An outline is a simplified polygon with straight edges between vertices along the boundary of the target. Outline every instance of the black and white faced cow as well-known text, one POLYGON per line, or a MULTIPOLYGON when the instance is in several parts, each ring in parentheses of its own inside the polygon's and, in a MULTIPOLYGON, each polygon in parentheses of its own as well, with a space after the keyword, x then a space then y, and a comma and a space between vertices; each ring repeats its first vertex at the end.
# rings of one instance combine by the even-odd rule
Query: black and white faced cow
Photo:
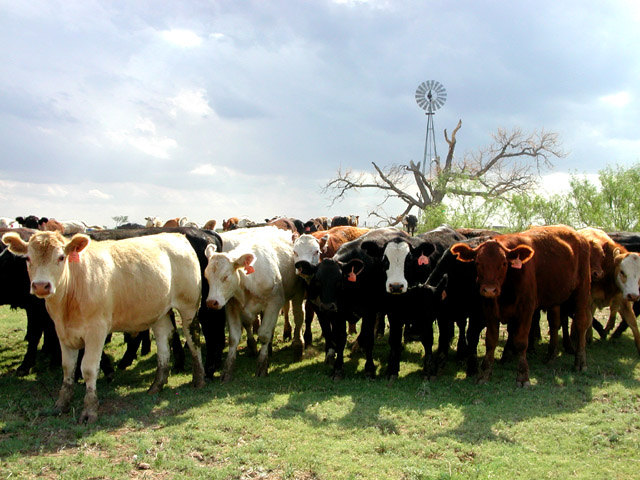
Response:
POLYGON ((362 324, 358 342, 366 354, 365 373, 368 377, 375 377, 375 366, 373 360, 374 327, 377 314, 383 311, 384 288, 380 263, 361 248, 362 242, 386 243, 398 237, 408 237, 406 233, 393 228, 386 228, 371 231, 355 240, 343 244, 333 258, 323 260, 317 267, 307 262, 299 262, 295 265, 309 278, 308 299, 315 304, 327 346, 327 361, 332 362, 334 351, 336 355, 332 374, 334 378, 341 378, 344 374, 344 350, 347 335, 346 323, 355 323, 362 317, 362 324))
POLYGON ((443 226, 416 237, 399 236, 385 243, 367 241, 362 243, 362 248, 373 257, 380 260, 384 279, 384 310, 389 320, 390 328, 389 338, 390 352, 386 378, 392 379, 397 377, 399 370, 399 362, 402 349, 402 336, 403 328, 418 334, 425 349, 425 374, 429 375, 430 371, 433 340, 432 324, 436 317, 438 301, 437 296, 441 299, 446 280, 430 287, 423 286, 435 264, 445 251, 453 244, 465 238, 448 227, 443 226), (425 309, 425 305, 434 306, 429 310, 425 309))

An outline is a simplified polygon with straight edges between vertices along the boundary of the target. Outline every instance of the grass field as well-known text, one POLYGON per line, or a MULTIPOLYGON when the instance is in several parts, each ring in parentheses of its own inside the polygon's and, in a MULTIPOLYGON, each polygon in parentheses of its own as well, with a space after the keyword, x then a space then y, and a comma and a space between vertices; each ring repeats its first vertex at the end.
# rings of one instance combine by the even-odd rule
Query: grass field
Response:
MULTIPOLYGON (((215 380, 199 390, 191 389, 189 373, 172 373, 167 387, 158 395, 145 394, 155 372, 155 353, 137 360, 127 371, 118 371, 112 384, 99 378, 100 416, 93 426, 77 425, 75 419, 81 409, 85 386, 78 384, 71 414, 49 416, 61 382, 61 370, 48 370, 46 361, 39 361, 33 374, 20 379, 13 374, 25 350, 25 314, 1 307, 0 316, 0 475, 4 478, 122 479, 127 478, 347 479, 550 478, 628 479, 640 477, 640 361, 629 331, 618 340, 588 344, 588 371, 579 375, 572 370, 573 356, 561 355, 552 366, 542 363, 546 339, 530 357, 532 387, 525 389, 515 387, 516 363, 496 364, 492 381, 482 386, 465 377, 463 365, 456 362, 453 353, 443 375, 436 382, 424 382, 420 374, 421 345, 407 344, 398 381, 391 386, 382 378, 366 380, 363 373, 364 360, 360 354, 347 354, 344 380, 335 383, 329 377, 318 329, 313 343, 302 362, 294 363, 290 346, 277 338, 268 378, 254 378, 255 359, 240 351, 234 381, 224 385, 215 380)), ((124 352, 121 334, 116 334, 106 351, 117 360, 124 352)), ((386 337, 376 342, 375 358, 378 366, 386 364, 386 337)))

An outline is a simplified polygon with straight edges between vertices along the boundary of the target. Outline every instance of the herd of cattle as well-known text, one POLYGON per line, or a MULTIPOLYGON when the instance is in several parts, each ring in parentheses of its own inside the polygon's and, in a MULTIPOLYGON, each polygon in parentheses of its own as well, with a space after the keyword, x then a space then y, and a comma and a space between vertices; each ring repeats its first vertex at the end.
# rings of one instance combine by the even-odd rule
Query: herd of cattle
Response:
MULTIPOLYGON (((552 360, 559 352, 558 331, 562 329, 564 350, 574 354, 576 370, 586 369, 586 345, 593 324, 603 339, 612 330, 617 312, 625 319, 615 333, 630 325, 640 353, 640 337, 636 321, 640 292, 640 236, 622 232, 608 234, 592 227, 577 231, 565 225, 537 227, 510 235, 486 230, 440 228, 415 236, 396 228, 357 228, 357 217, 315 218, 306 223, 290 218, 276 218, 257 225, 234 218, 223 221, 224 231, 181 225, 160 226, 154 217, 148 217, 149 227, 108 230, 88 229, 76 234, 48 226, 50 219, 21 228, 1 228, 3 248, 0 258, 3 286, 0 303, 26 309, 28 349, 17 374, 26 375, 35 363, 37 345, 44 332, 43 348, 63 367, 63 382, 55 407, 60 413, 70 410, 79 352, 85 350, 79 367, 87 387, 80 421, 95 421, 98 411, 96 381, 100 368, 111 375, 111 364, 103 355, 104 344, 113 330, 134 334, 152 329, 157 345, 157 372, 149 391, 157 392, 167 383, 171 345, 177 362, 182 345, 175 331, 174 309, 180 313, 183 334, 192 357, 193 383, 198 388, 220 368, 223 382, 232 378, 237 349, 244 329, 249 351, 257 354, 256 376, 267 375, 275 325, 282 309, 285 314, 285 338, 291 338, 295 359, 301 359, 304 348, 312 343, 311 321, 317 315, 325 345, 325 358, 335 379, 343 376, 347 327, 362 319, 358 343, 366 356, 365 375, 375 377, 373 350, 376 327, 389 325, 389 354, 385 377, 395 379, 399 372, 403 339, 418 338, 424 347, 424 375, 433 379, 444 366, 456 325, 459 329, 457 356, 466 360, 467 373, 486 383, 491 377, 500 323, 507 324, 508 337, 504 352, 518 355, 517 385, 530 384, 526 352, 539 333, 539 312, 546 311, 550 335, 547 359, 552 360), (595 310, 610 306, 610 320, 604 328, 593 319, 595 310), (478 337, 486 327, 486 353, 479 366, 477 354, 478 337), (433 354, 433 322, 439 326, 438 350, 433 354), (222 352, 227 343, 225 324, 228 328, 228 352, 223 365, 222 352), (201 333, 206 346, 205 363, 201 357, 201 333), (293 329, 288 321, 292 311, 293 329)), ((130 364, 144 335, 129 338, 128 349, 119 367, 130 364)))

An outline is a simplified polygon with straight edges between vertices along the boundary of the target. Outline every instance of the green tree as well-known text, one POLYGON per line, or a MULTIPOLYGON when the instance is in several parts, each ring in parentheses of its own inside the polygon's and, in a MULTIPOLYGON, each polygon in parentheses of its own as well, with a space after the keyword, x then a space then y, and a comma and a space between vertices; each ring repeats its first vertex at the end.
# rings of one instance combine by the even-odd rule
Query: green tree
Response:
POLYGON ((116 227, 118 227, 128 222, 128 216, 121 215, 123 216, 116 216, 112 217, 112 221, 113 219, 116 223, 116 227))

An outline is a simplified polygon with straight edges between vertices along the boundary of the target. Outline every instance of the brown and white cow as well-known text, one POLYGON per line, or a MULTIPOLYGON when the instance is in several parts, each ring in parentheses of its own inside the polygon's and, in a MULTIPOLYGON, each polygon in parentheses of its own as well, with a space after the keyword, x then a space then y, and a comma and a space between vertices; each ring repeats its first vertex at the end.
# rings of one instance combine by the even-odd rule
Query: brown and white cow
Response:
POLYGON ((640 353, 640 336, 635 315, 633 311, 633 302, 640 299, 640 255, 628 252, 625 247, 614 242, 604 231, 593 228, 586 228, 578 231, 594 242, 599 242, 604 252, 604 260, 602 265, 603 275, 599 278, 593 278, 591 286, 591 308, 593 313, 598 309, 610 307, 609 319, 603 333, 605 337, 614 326, 616 313, 620 313, 625 322, 631 327, 638 352, 640 353))
POLYGON ((54 321, 61 348, 64 378, 55 407, 57 411, 68 411, 73 397, 74 371, 79 349, 85 348, 81 369, 86 385, 84 408, 78 420, 92 422, 96 420, 98 411, 96 384, 99 362, 107 335, 113 331, 135 332, 152 328, 156 337, 158 365, 155 380, 149 389, 149 393, 157 393, 167 381, 169 366, 169 335, 173 329, 169 317, 169 309, 176 308, 180 313, 184 334, 192 353, 194 386, 204 386, 204 372, 200 351, 198 322, 192 322, 200 305, 201 277, 198 259, 194 250, 183 235, 167 233, 114 241, 92 242, 88 236, 81 234, 74 235, 70 240, 55 232, 37 232, 25 243, 16 233, 7 233, 1 238, 14 254, 26 256, 32 294, 45 299, 47 309, 54 321))
POLYGON ((217 224, 217 222, 215 219, 211 219, 207 221, 202 228, 206 230, 210 230, 214 231, 217 224))
POLYGON ((529 332, 534 312, 538 308, 547 310, 560 306, 573 317, 577 338, 575 357, 576 370, 586 370, 585 335, 591 321, 589 306, 590 280, 590 243, 569 226, 559 226, 536 227, 518 234, 499 235, 473 248, 463 243, 452 245, 451 250, 461 262, 475 262, 477 270, 477 285, 483 300, 483 311, 487 323, 486 340, 486 354, 483 361, 479 381, 487 381, 491 375, 500 322, 509 324, 514 346, 519 358, 517 384, 521 386, 529 385, 529 369, 526 357, 529 332))
POLYGON ((58 231, 63 234, 65 233, 65 229, 64 225, 60 222, 54 219, 40 218, 38 222, 38 226, 39 230, 46 231, 58 231))

